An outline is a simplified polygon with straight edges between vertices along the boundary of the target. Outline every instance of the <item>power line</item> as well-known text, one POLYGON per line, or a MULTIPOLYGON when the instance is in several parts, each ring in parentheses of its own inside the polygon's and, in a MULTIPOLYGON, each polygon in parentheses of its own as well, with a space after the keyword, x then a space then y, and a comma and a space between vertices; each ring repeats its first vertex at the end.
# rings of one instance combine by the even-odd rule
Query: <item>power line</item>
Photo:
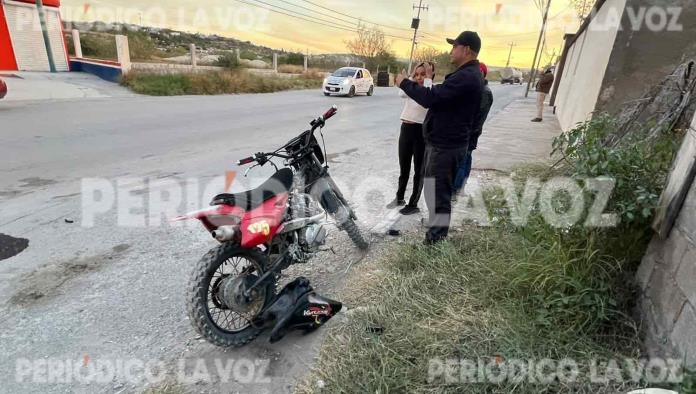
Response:
POLYGON ((337 11, 319 4, 313 2, 308 0, 302 0, 317 7, 330 11, 334 13, 354 19, 365 21, 371 24, 387 28, 401 30, 410 32, 411 29, 399 27, 391 26, 370 21, 364 18, 357 17, 337 11))
POLYGON ((303 17, 310 18, 326 23, 332 24, 349 29, 355 28, 351 25, 344 25, 336 23, 333 21, 322 19, 312 15, 304 14, 300 12, 282 7, 277 5, 266 2, 262 0, 252 0, 259 3, 288 12, 294 13, 303 17))
MULTIPOLYGON (((235 0, 237 2, 253 6, 294 18, 343 31, 356 32, 357 28, 347 26, 326 21, 323 19, 318 18, 295 11, 271 4, 265 2, 261 0, 251 0, 266 5, 266 7, 261 5, 244 0, 235 0), (291 12, 298 15, 291 14, 284 11, 285 11, 291 12), (285 10, 280 11, 274 8, 285 10)), ((410 40, 409 38, 386 34, 384 35, 406 41, 410 40)))
POLYGON ((330 14, 315 10, 308 7, 307 7, 284 0, 279 0, 277 1, 291 5, 316 13, 320 15, 326 16, 349 24, 353 24, 357 23, 353 21, 349 21, 345 19, 339 18, 330 14))

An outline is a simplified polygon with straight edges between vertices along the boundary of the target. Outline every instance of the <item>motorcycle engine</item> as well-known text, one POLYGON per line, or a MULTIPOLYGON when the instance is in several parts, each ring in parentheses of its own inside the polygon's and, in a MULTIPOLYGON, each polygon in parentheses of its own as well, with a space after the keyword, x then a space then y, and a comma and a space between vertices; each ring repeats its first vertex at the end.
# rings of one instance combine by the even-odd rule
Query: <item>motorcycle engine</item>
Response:
POLYGON ((319 224, 312 224, 303 229, 303 234, 307 247, 311 250, 316 250, 321 246, 325 244, 326 238, 328 233, 326 229, 323 225, 319 224))

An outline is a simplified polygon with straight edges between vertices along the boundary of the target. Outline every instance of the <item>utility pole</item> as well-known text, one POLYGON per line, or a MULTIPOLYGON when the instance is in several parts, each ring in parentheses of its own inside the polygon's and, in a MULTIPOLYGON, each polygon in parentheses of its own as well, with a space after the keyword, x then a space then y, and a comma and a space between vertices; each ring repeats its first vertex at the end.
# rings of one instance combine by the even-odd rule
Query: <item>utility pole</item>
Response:
POLYGON ((582 13, 582 17, 580 18, 584 23, 585 17, 585 13, 587 0, 584 0, 583 3, 581 11, 582 13))
POLYGON ((42 0, 36 0, 36 5, 42 30, 43 37, 48 59, 51 74, 56 72, 56 68, 54 60, 49 37, 48 33, 46 20, 42 0))
POLYGON ((511 58, 511 55, 513 47, 517 45, 513 42, 512 42, 508 45, 510 46, 509 55, 507 60, 506 67, 509 67, 510 62, 511 58))
POLYGON ((539 49, 542 42, 542 39, 545 33, 549 10, 551 4, 551 0, 547 0, 547 4, 545 10, 541 30, 539 36, 535 54, 534 58, 530 72, 530 76, 524 97, 528 97, 529 92, 532 81, 535 74, 535 69, 537 62, 537 57, 539 54, 539 49))
POLYGON ((413 28, 414 32, 411 51, 410 54, 408 69, 408 73, 410 76, 411 71, 414 51, 416 43, 417 33, 419 27, 420 21, 420 14, 422 9, 428 10, 428 6, 422 6, 423 0, 419 0, 419 5, 417 6, 414 5, 413 8, 418 10, 417 17, 412 20, 411 28, 413 28))
POLYGON ((540 67, 543 60, 544 53, 546 44, 546 38, 544 33, 544 38, 542 44, 541 49, 539 53, 539 58, 535 68, 534 69, 534 74, 535 76, 540 67))

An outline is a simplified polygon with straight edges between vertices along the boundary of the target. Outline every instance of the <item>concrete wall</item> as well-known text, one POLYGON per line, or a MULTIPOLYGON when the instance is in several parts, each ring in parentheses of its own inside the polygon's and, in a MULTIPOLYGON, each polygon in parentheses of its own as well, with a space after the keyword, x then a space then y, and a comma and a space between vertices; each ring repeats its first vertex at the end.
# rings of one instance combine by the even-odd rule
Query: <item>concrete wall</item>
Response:
MULTIPOLYGON (((648 28, 644 22, 641 29, 633 30, 628 12, 624 13, 621 24, 624 28, 618 32, 609 64, 605 72, 597 107, 612 113, 618 111, 623 102, 640 98, 650 87, 668 75, 685 60, 696 57, 696 0, 627 0, 626 7, 635 10, 633 15, 637 15, 641 7, 649 11, 651 7, 678 7, 680 11, 678 22, 683 27, 683 31, 670 31, 671 13, 665 30, 655 31, 648 28)), ((653 15, 653 25, 659 25, 660 19, 659 15, 653 15)))
MULTIPOLYGON (((652 241, 637 273, 637 282, 640 288, 639 311, 642 320, 646 349, 651 355, 684 358, 688 365, 696 367, 696 181, 693 181, 683 206, 668 238, 663 240, 656 237, 652 241)), ((696 117, 692 126, 696 128, 696 117)))
POLYGON ((560 83, 556 100, 558 120, 563 130, 568 130, 578 123, 589 119, 595 108, 602 85, 607 66, 612 55, 612 51, 617 36, 618 24, 610 22, 616 15, 620 18, 625 7, 627 0, 607 0, 592 20, 587 29, 578 36, 569 51, 560 83))
POLYGON ((102 79, 119 84, 122 74, 123 74, 121 64, 114 62, 107 62, 95 60, 72 58, 70 61, 70 67, 72 72, 83 72, 95 75, 102 79))

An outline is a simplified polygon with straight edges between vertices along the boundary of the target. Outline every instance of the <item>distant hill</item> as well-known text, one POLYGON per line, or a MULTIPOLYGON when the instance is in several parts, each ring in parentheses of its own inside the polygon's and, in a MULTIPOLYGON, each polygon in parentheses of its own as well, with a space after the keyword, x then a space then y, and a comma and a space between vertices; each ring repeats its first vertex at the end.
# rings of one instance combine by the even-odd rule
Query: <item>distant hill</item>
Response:
MULTIPOLYGON (((280 49, 276 49, 233 38, 220 36, 215 34, 210 35, 173 30, 164 28, 146 27, 130 24, 109 24, 102 22, 64 22, 66 32, 74 28, 84 32, 128 35, 131 42, 137 41, 130 45, 133 57, 134 47, 147 47, 147 49, 135 54, 137 58, 162 59, 179 57, 188 53, 190 44, 195 44, 201 56, 216 55, 222 52, 239 50, 241 59, 271 61, 274 52, 279 53, 279 63, 302 65, 304 60, 304 54, 280 49)), ((329 69, 344 66, 348 64, 356 65, 360 64, 359 59, 351 54, 321 54, 311 56, 311 66, 329 69)))

